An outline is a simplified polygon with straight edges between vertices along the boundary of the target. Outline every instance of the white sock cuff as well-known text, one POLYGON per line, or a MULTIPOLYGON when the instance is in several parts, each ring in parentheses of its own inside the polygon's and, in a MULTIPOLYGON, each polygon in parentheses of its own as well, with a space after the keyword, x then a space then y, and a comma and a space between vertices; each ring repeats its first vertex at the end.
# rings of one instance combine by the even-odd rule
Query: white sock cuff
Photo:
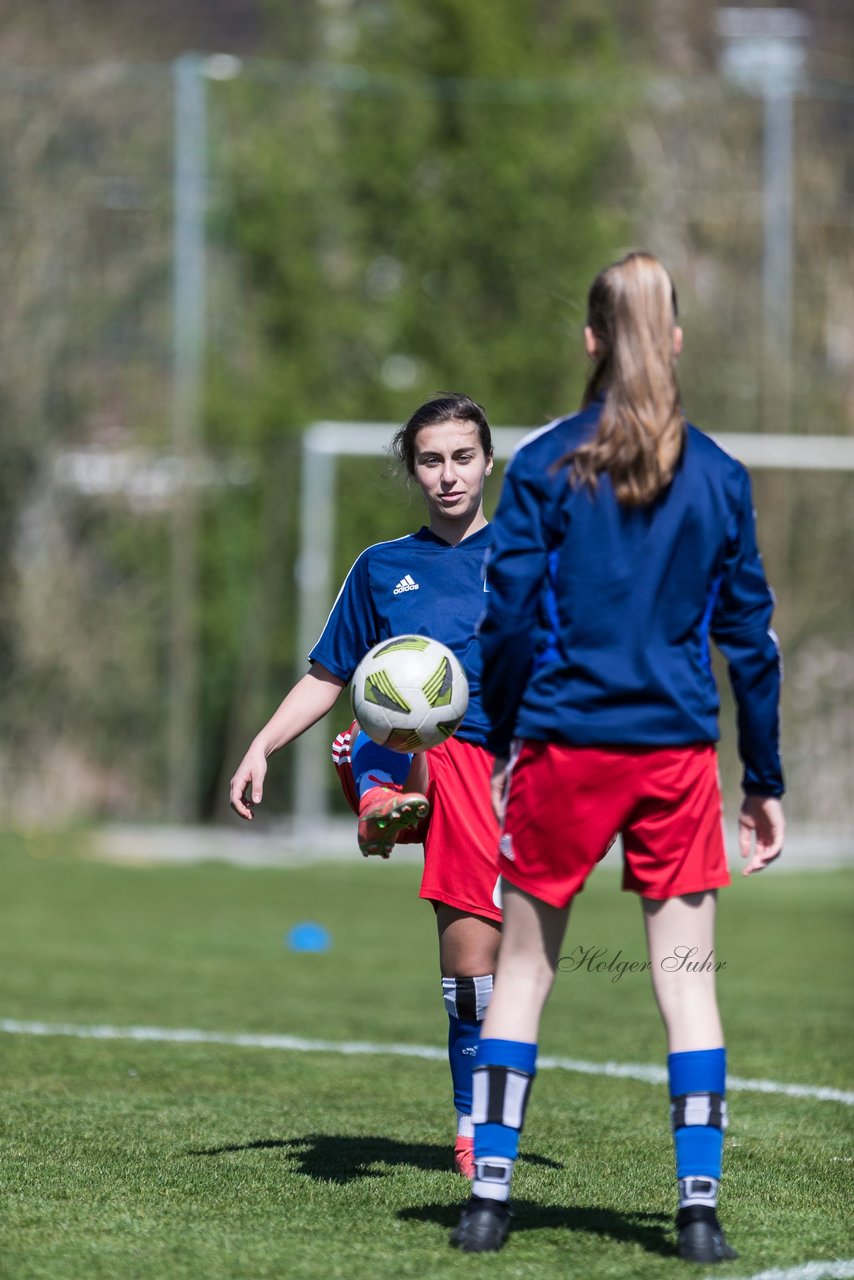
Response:
POLYGON ((469 1138, 474 1136, 474 1122, 472 1116, 457 1111, 457 1136, 469 1138))
POLYGON ((477 1160, 475 1166, 475 1175, 472 1185, 472 1194, 488 1200, 507 1201, 509 1197, 513 1171, 515 1160, 496 1156, 485 1159, 477 1160))
POLYGON ((442 978, 443 998, 448 1015, 467 1021, 484 1021, 493 990, 493 974, 472 977, 442 978))
POLYGON ((695 1176, 684 1177, 678 1180, 679 1206, 681 1208, 691 1205, 701 1205, 716 1209, 719 1180, 710 1176, 695 1176))

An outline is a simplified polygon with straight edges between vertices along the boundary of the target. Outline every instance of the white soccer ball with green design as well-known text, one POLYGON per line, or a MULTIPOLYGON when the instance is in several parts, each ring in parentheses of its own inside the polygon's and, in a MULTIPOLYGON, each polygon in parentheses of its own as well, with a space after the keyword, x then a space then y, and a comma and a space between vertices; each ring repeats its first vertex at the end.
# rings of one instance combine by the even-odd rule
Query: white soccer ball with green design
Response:
POLYGON ((351 700, 354 716, 363 730, 377 743, 402 752, 421 752, 437 745, 453 735, 465 715, 469 698, 468 683, 461 664, 452 651, 434 639, 418 635, 403 635, 381 642, 368 652, 359 664, 351 682, 351 700))

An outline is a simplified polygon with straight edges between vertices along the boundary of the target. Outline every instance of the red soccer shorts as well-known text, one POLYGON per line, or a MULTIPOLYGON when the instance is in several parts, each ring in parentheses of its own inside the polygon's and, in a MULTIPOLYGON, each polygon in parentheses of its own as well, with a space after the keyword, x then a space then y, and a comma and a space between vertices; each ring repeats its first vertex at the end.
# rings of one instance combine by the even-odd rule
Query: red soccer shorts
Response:
MULTIPOLYGON (((420 897, 451 906, 468 913, 500 921, 498 849, 499 829, 491 806, 490 783, 494 758, 481 747, 452 738, 426 752, 429 780, 426 794, 431 804, 431 817, 410 832, 404 832, 402 842, 424 843, 425 858, 420 897)), ((358 813, 358 796, 349 758, 349 741, 346 733, 338 735, 333 744, 333 758, 344 795, 354 813, 358 813)), ((358 726, 352 726, 350 732, 358 732, 358 726)))
POLYGON ((525 740, 512 765, 499 862, 503 877, 518 888, 556 907, 565 907, 582 887, 595 865, 603 858, 616 835, 622 832, 624 851, 623 888, 658 901, 728 885, 729 879, 722 830, 722 809, 715 749, 710 744, 661 749, 623 748, 583 748, 525 740))

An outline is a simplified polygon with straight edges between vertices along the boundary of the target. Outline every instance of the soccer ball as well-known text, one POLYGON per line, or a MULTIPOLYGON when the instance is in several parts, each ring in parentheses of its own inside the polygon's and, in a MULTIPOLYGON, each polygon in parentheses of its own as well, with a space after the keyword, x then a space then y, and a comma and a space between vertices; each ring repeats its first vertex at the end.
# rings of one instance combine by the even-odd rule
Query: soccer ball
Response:
POLYGON ((382 642, 371 649, 359 663, 351 682, 351 701, 354 716, 363 730, 377 743, 402 752, 422 752, 453 736, 465 714, 469 700, 468 683, 460 662, 448 648, 432 638, 418 635, 402 635, 382 642))

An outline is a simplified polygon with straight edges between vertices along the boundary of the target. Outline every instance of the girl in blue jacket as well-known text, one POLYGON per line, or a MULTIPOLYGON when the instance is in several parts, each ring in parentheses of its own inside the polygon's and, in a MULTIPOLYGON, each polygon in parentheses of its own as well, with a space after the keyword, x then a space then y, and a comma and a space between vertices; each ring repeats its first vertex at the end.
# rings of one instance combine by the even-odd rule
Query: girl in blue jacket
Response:
POLYGON ((508 1231, 511 1175, 535 1066, 540 1015, 552 983, 572 900, 618 833, 624 840, 624 886, 641 896, 655 997, 665 1026, 679 1205, 676 1224, 680 1257, 707 1264, 735 1257, 715 1216, 726 1115, 724 1040, 717 1006, 714 962, 692 968, 674 961, 686 948, 699 958, 713 957, 716 890, 728 883, 716 758, 718 698, 708 653, 711 638, 725 655, 736 700, 745 797, 738 822, 746 875, 761 870, 781 852, 783 782, 778 745, 779 651, 770 623, 773 603, 756 544, 749 478, 743 467, 683 419, 674 367, 682 345, 672 281, 655 257, 635 252, 601 272, 590 289, 585 342, 592 367, 581 411, 525 438, 506 472, 488 560, 486 613, 481 625, 484 706, 491 723, 488 747, 496 754, 492 800, 503 825, 500 848, 505 923, 492 1001, 484 1024, 474 1078, 475 1162, 473 1193, 451 1242, 469 1252, 500 1249, 508 1231))

